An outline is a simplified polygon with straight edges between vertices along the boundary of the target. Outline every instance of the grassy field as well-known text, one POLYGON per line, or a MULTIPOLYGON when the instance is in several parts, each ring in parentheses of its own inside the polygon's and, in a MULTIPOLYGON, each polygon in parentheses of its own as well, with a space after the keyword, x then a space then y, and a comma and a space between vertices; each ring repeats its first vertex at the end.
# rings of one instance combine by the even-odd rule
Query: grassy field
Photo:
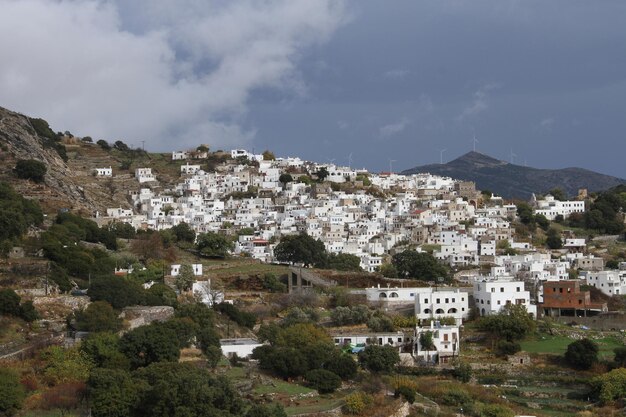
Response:
MULTIPOLYGON (((537 353, 561 355, 565 353, 568 345, 574 341, 573 339, 563 336, 553 336, 545 335, 536 338, 524 341, 521 344, 522 350, 531 353, 537 353)), ((603 359, 612 359, 614 355, 613 350, 618 347, 623 346, 623 344, 619 339, 612 337, 606 337, 599 339, 591 339, 600 346, 599 356, 603 359)))
POLYGON ((292 396, 294 395, 309 394, 316 391, 315 390, 296 384, 284 381, 277 379, 271 379, 271 383, 257 386, 254 391, 257 395, 266 394, 284 394, 292 396))

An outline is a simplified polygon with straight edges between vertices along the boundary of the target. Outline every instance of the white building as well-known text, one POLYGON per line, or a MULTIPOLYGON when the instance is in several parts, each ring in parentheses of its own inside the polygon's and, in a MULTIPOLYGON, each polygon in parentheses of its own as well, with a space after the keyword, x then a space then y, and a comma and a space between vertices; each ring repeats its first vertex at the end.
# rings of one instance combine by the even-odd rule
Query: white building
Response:
POLYGON ((223 356, 230 357, 236 354, 239 358, 247 358, 251 356, 254 349, 264 345, 253 339, 245 338, 238 338, 236 339, 220 339, 220 345, 223 356))
POLYGON ((437 321, 431 321, 429 326, 419 326, 415 328, 413 352, 415 357, 429 363, 447 363, 459 355, 460 348, 459 325, 442 325, 437 321), (421 335, 430 333, 433 344, 430 348, 421 345, 421 335))
POLYGON ((417 288, 415 296, 415 315, 418 320, 435 320, 444 317, 453 317, 457 324, 461 324, 463 319, 467 319, 469 312, 468 293, 462 291, 458 288, 453 289, 449 288, 437 288, 427 287, 425 288, 417 288))
POLYGON ((484 279, 474 283, 474 298, 476 306, 481 316, 491 315, 499 313, 504 306, 510 304, 517 304, 524 305, 529 313, 536 317, 536 305, 530 303, 530 292, 524 289, 524 282, 504 279, 484 279))
POLYGON ((184 160, 188 158, 188 152, 184 151, 173 151, 172 154, 172 159, 173 161, 180 160, 184 160))
POLYGON ((152 172, 151 168, 137 168, 135 171, 135 178, 141 183, 152 181, 156 181, 156 177, 152 172))
POLYGON ((413 304, 415 301, 415 297, 418 291, 426 289, 425 288, 413 287, 402 288, 394 287, 380 287, 380 285, 377 287, 366 288, 366 297, 367 301, 372 302, 382 301, 383 302, 409 303, 413 304))
POLYGON ((584 201, 563 201, 555 200, 553 196, 548 195, 542 200, 538 200, 534 203, 536 207, 535 214, 542 214, 549 220, 554 220, 556 216, 560 215, 566 218, 573 213, 583 213, 585 210, 585 205, 584 201))
POLYGON ((606 270, 602 271, 582 271, 580 274, 581 278, 586 280, 587 285, 596 287, 605 294, 609 296, 626 294, 626 272, 615 270, 606 270))
POLYGON ((95 175, 98 177, 112 177, 112 167, 108 166, 110 167, 100 168, 95 168, 95 175))
POLYGON ((191 175, 195 174, 199 171, 201 170, 201 165, 191 165, 187 163, 188 164, 182 165, 180 166, 182 176, 183 175, 191 175))
MULTIPOLYGON (((179 276, 182 265, 180 264, 172 264, 171 266, 171 270, 170 275, 174 277, 179 276)), ((191 264, 193 271, 194 276, 202 276, 203 265, 201 264, 191 264)))
POLYGON ((349 333, 335 334, 331 335, 336 346, 350 346, 352 350, 352 353, 357 353, 363 350, 368 345, 381 345, 379 346, 389 345, 396 348, 400 351, 407 345, 411 345, 411 339, 402 332, 383 332, 379 333, 349 333))

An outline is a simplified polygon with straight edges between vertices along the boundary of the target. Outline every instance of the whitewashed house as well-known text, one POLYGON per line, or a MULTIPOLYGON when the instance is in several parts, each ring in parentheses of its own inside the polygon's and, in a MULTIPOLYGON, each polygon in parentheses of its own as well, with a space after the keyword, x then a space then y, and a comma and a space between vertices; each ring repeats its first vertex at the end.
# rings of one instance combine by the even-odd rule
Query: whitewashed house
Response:
POLYGON ((505 305, 512 304, 523 305, 529 313, 536 317, 536 305, 530 303, 530 292, 524 289, 524 282, 500 278, 494 279, 484 279, 474 283, 474 298, 475 304, 481 316, 498 314, 505 305))
MULTIPOLYGON (((193 271, 194 276, 202 276, 203 274, 203 265, 201 264, 191 264, 193 271)), ((180 273, 182 265, 180 264, 172 264, 171 266, 170 275, 174 277, 178 276, 180 273)))
POLYGON ((98 177, 112 177, 112 167, 108 166, 110 167, 96 168, 95 169, 95 175, 98 177))
POLYGON ((172 161, 189 159, 188 158, 189 156, 188 152, 184 151, 173 151, 172 154, 172 161))
POLYGON ((624 271, 612 270, 606 270, 602 271, 582 271, 579 276, 586 281, 587 285, 593 286, 597 288, 605 294, 609 296, 620 295, 626 294, 626 274, 624 271))
POLYGON ((418 320, 436 320, 445 317, 453 317, 458 325, 462 324, 463 319, 467 319, 469 312, 469 298, 468 293, 458 288, 439 288, 427 287, 425 288, 417 288, 415 292, 415 315, 418 320))
POLYGON ((417 359, 428 363, 442 364, 451 362, 456 357, 458 357, 460 350, 459 325, 441 325, 438 321, 432 320, 429 326, 419 326, 415 327, 413 354, 417 359), (429 334, 432 341, 432 346, 423 346, 421 342, 422 334, 429 334))
POLYGON ((538 200, 534 203, 536 207, 534 211, 536 215, 540 214, 545 216, 549 220, 554 220, 559 215, 563 216, 563 218, 567 218, 573 213, 583 213, 585 210, 585 201, 562 201, 556 200, 552 195, 548 195, 542 200, 538 200))
POLYGON ((156 177, 152 172, 151 168, 137 168, 135 171, 135 178, 141 183, 152 181, 156 181, 156 177))

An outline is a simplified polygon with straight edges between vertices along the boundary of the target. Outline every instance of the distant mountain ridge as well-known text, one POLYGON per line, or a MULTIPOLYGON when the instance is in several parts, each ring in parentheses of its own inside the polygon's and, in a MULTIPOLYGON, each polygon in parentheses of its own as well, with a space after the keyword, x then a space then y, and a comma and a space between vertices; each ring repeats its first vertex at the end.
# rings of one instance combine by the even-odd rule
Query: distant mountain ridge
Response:
POLYGON ((626 184, 626 180, 580 168, 548 169, 540 169, 512 164, 475 151, 471 151, 454 160, 444 164, 432 164, 411 168, 400 173, 406 175, 421 173, 429 173, 437 175, 446 176, 461 180, 474 181, 478 189, 491 191, 506 198, 517 198, 528 199, 532 193, 544 193, 555 188, 560 188, 570 196, 576 196, 579 189, 584 188, 590 192, 604 190, 622 184, 626 184))

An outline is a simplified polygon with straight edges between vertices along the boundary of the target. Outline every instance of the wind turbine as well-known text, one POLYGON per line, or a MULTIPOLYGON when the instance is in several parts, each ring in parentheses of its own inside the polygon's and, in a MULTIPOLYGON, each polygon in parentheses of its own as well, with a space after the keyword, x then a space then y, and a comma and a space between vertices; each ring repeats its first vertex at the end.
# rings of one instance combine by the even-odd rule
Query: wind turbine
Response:
POLYGON ((396 160, 389 159, 389 170, 390 176, 393 172, 392 167, 393 162, 396 162, 396 160))
POLYGON ((513 164, 515 156, 516 158, 517 156, 513 151, 511 147, 510 154, 510 163, 513 164))
POLYGON ((478 139, 476 137, 475 132, 473 135, 473 141, 472 139, 473 145, 473 151, 476 152, 476 144, 479 143, 478 139))
POLYGON ((443 164, 443 153, 448 150, 446 149, 441 149, 440 152, 440 164, 443 164))
POLYGON ((352 158, 352 154, 353 156, 352 151, 348 156, 348 165, 351 170, 352 158))

